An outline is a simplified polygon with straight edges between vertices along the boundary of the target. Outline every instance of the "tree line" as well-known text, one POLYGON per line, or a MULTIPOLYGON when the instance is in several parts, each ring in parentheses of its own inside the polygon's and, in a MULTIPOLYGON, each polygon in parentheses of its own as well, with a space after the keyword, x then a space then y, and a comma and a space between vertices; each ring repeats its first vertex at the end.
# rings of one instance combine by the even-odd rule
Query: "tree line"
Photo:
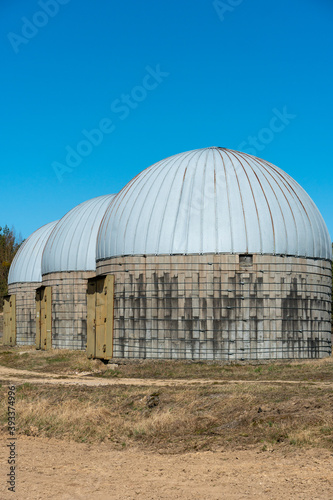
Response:
POLYGON ((0 312, 2 312, 3 306, 3 298, 7 293, 8 289, 7 284, 9 269, 12 261, 22 242, 22 237, 17 238, 15 232, 14 228, 11 229, 6 225, 3 227, 0 226, 0 312))

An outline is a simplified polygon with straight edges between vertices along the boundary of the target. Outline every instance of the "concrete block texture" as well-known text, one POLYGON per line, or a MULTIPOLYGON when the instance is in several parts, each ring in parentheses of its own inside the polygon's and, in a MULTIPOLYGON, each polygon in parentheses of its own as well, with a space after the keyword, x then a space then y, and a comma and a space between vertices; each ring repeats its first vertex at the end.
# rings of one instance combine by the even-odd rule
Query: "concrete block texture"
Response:
POLYGON ((35 345, 36 329, 36 305, 35 300, 36 290, 42 283, 25 282, 27 283, 16 283, 8 285, 8 295, 16 295, 16 341, 17 345, 35 345))
POLYGON ((255 255, 248 262, 235 254, 214 254, 214 255, 124 256, 97 262, 97 275, 111 274, 115 275, 114 310, 114 357, 225 360, 317 358, 329 356, 331 351, 331 262, 326 260, 268 255, 255 255))
POLYGON ((60 349, 85 350, 87 339, 87 283, 89 278, 93 277, 96 274, 92 272, 59 272, 57 273, 51 273, 43 276, 43 286, 51 286, 52 290, 52 347, 60 349))

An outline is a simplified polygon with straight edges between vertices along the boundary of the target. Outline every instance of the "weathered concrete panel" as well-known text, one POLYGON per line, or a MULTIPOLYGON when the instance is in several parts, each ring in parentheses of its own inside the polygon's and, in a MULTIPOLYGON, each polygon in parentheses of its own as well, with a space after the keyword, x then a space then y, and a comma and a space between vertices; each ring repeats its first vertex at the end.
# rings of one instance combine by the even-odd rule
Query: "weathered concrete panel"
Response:
POLYGON ((40 285, 40 283, 34 283, 29 282, 25 283, 16 283, 8 285, 8 295, 16 295, 16 345, 35 345, 36 327, 36 319, 35 296, 36 290, 40 285))
POLYGON ((131 256, 114 258, 98 262, 97 275, 113 274, 115 278, 114 313, 114 357, 201 359, 233 360, 248 359, 320 358, 331 354, 331 261, 302 258, 264 255, 243 256, 224 254, 209 255, 131 256))
POLYGON ((87 336, 87 283, 88 279, 94 276, 95 272, 60 272, 43 275, 43 286, 52 286, 52 347, 62 349, 84 350, 86 348, 87 336))

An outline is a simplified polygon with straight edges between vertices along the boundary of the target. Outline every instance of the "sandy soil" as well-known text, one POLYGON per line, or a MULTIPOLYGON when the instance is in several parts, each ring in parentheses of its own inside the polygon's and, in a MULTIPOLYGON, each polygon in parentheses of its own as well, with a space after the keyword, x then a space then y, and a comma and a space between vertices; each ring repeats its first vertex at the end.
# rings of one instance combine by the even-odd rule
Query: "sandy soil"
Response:
POLYGON ((298 385, 311 384, 312 386, 327 387, 333 387, 333 382, 327 381, 321 382, 286 380, 227 380, 205 379, 149 379, 123 378, 119 377, 113 378, 92 378, 92 374, 82 373, 75 375, 66 375, 65 377, 54 373, 45 373, 11 368, 0 366, 0 376, 1 380, 6 380, 20 383, 25 382, 41 384, 76 385, 99 386, 117 385, 164 386, 204 385, 217 384, 240 384, 244 383, 249 384, 279 384, 298 385))
MULTIPOLYGON (((16 476, 16 493, 8 492, 6 483, 9 466, 7 462, 8 452, 8 436, 2 434, 0 450, 0 500, 14 499, 25 500, 54 499, 59 500, 107 499, 122 500, 152 500, 175 499, 190 500, 267 499, 276 500, 287 499, 312 500, 333 498, 333 455, 329 451, 316 449, 303 450, 298 448, 292 451, 274 450, 263 451, 259 448, 231 451, 200 452, 175 455, 165 455, 134 449, 112 450, 108 444, 90 445, 39 438, 18 436, 16 440, 17 463, 16 476)), ((166 385, 212 383, 207 380, 182 380, 94 379, 85 375, 75 375, 64 378, 54 374, 45 374, 0 367, 0 376, 3 381, 63 384, 102 385, 117 384, 166 385)), ((323 385, 333 385, 324 381, 323 385)))
POLYGON ((279 451, 263 452, 258 449, 229 452, 224 451, 191 453, 183 455, 161 455, 134 450, 114 451, 109 449, 107 443, 100 446, 60 442, 38 438, 20 438, 16 442, 18 456, 17 485, 15 494, 7 491, 5 481, 7 470, 5 446, 1 446, 1 459, 0 472, 1 482, 0 495, 3 500, 15 498, 25 500, 53 499, 58 500, 104 499, 125 500, 129 499, 148 500, 167 499, 198 500, 259 499, 333 499, 333 459, 331 454, 324 450, 301 450, 285 453, 279 451))

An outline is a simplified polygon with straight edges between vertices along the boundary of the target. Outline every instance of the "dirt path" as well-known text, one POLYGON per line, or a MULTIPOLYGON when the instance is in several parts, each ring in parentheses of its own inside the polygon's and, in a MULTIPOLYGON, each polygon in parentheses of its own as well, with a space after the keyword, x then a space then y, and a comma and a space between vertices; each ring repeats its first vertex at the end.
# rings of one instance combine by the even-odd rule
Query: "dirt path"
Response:
MULTIPOLYGON (((176 455, 152 453, 138 449, 112 450, 109 444, 89 445, 51 439, 18 436, 16 440, 17 466, 16 493, 8 492, 6 482, 9 471, 8 458, 8 435, 0 435, 0 500, 14 499, 25 500, 91 500, 168 500, 240 500, 245 499, 292 500, 327 500, 333 498, 333 454, 326 450, 314 449, 277 450, 263 451, 259 448, 243 450, 188 453, 176 455)), ((258 381, 220 380, 160 380, 119 378, 107 379, 92 378, 85 374, 62 376, 50 373, 44 373, 0 367, 0 380, 16 383, 29 382, 38 384, 85 385, 89 386, 118 385, 166 386, 225 383, 258 383, 258 381)), ((259 381, 271 384, 307 384, 312 382, 278 381, 259 381)), ((314 385, 333 387, 331 382, 319 382, 314 385)))
POLYGON ((284 454, 282 451, 262 452, 257 449, 249 450, 188 453, 183 455, 161 455, 136 450, 114 451, 109 449, 107 444, 89 446, 84 444, 67 443, 39 438, 28 438, 18 437, 16 444, 18 454, 17 485, 15 494, 8 492, 5 482, 7 468, 5 447, 1 446, 0 469, 1 486, 0 491, 1 499, 37 500, 41 499, 70 500, 92 499, 97 500, 162 500, 166 499, 199 500, 260 499, 327 500, 333 497, 332 455, 326 450, 298 450, 284 454))
POLYGON ((292 381, 280 380, 229 380, 207 379, 147 379, 125 378, 118 377, 109 379, 103 378, 93 378, 90 374, 86 373, 62 376, 58 374, 37 372, 4 367, 0 365, 0 379, 5 380, 23 383, 25 382, 43 384, 74 385, 99 386, 118 385, 153 386, 171 386, 225 384, 238 384, 242 383, 253 384, 288 384, 292 385, 309 384, 320 387, 333 387, 333 382, 292 381))

